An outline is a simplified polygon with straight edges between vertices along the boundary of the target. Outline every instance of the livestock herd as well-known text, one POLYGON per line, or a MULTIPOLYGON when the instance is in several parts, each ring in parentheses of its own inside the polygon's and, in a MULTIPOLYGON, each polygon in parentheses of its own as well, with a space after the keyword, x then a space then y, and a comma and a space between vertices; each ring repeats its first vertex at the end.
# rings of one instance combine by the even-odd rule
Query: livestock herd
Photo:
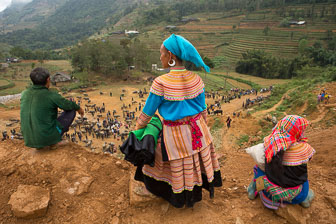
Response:
MULTIPOLYGON (((95 152, 111 153, 112 154, 117 152, 117 147, 128 137, 129 131, 133 129, 136 123, 137 115, 143 107, 145 102, 145 97, 148 93, 146 88, 131 92, 130 94, 123 88, 119 94, 120 108, 107 108, 104 102, 100 105, 93 102, 89 95, 90 93, 88 89, 84 88, 79 90, 80 96, 74 97, 67 92, 63 92, 64 97, 84 107, 85 113, 85 118, 77 117, 71 126, 69 132, 64 135, 65 138, 72 142, 80 144, 95 152)), ((246 109, 254 105, 262 103, 265 97, 260 95, 258 97, 258 91, 251 89, 247 90, 239 89, 231 89, 230 91, 222 92, 215 91, 205 92, 205 96, 208 103, 207 111, 209 115, 223 115, 225 107, 223 104, 229 104, 232 100, 239 99, 243 96, 249 95, 252 96, 243 101, 242 109, 246 109)), ((5 126, 12 129, 2 131, 2 140, 9 139, 23 139, 22 135, 20 132, 19 120, 15 119, 11 119, 5 126)), ((112 92, 106 92, 100 91, 99 95, 109 96, 112 100, 113 95, 112 92)), ((264 92, 271 91, 272 87, 268 88, 262 89, 259 92, 264 92)), ((235 111, 233 117, 237 115, 235 111)))

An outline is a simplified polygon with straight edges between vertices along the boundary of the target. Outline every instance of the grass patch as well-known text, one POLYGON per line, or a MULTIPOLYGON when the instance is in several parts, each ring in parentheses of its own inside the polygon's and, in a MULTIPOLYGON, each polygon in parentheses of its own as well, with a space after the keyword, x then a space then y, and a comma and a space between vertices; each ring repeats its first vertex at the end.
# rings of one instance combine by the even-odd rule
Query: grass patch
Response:
MULTIPOLYGON (((264 137, 268 136, 272 131, 273 127, 273 126, 272 122, 269 122, 265 120, 259 120, 258 123, 261 127, 261 134, 259 135, 260 139, 261 140, 257 143, 259 143, 263 142, 264 137)), ((273 115, 277 117, 278 120, 282 118, 284 116, 278 117, 274 114, 273 115)))
POLYGON ((237 145, 242 146, 243 144, 248 142, 249 140, 249 135, 244 135, 246 134, 242 135, 241 135, 239 139, 237 141, 237 145))
POLYGON ((3 85, 0 85, 0 90, 2 90, 14 87, 15 85, 12 81, 5 79, 1 79, 3 80, 0 80, 3 85))
POLYGON ((251 81, 239 78, 233 77, 228 75, 220 74, 213 74, 213 75, 229 79, 235 80, 235 81, 243 83, 248 85, 252 87, 250 88, 257 89, 261 89, 261 86, 256 83, 255 83, 251 81))
POLYGON ((224 127, 224 123, 218 118, 217 117, 214 119, 214 123, 211 128, 211 131, 216 131, 223 128, 224 127))

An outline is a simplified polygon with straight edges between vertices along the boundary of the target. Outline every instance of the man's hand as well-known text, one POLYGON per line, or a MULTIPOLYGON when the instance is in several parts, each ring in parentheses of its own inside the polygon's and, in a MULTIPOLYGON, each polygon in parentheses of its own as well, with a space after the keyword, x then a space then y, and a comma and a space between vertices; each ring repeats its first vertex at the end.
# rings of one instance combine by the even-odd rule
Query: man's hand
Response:
POLYGON ((85 116, 84 115, 84 110, 81 108, 77 110, 78 114, 80 114, 81 117, 85 116))

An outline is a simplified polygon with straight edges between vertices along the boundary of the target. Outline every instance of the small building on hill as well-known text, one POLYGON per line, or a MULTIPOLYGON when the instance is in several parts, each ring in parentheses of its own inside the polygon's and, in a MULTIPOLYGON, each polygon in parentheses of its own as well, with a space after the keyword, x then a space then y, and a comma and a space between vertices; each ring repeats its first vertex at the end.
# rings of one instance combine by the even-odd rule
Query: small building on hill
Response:
POLYGON ((169 25, 165 27, 166 30, 173 31, 178 31, 178 28, 176 26, 172 25, 169 25))
POLYGON ((201 20, 197 18, 189 17, 191 18, 183 18, 182 17, 181 22, 186 23, 196 21, 194 22, 198 22, 201 20))
POLYGON ((71 76, 68 75, 60 72, 57 72, 56 74, 51 77, 51 83, 56 86, 57 86, 58 83, 62 84, 71 82, 72 80, 71 76))
POLYGON ((289 21, 289 25, 292 26, 302 26, 306 25, 306 21, 289 21))
POLYGON ((133 37, 141 33, 138 32, 140 31, 134 30, 125 30, 125 34, 126 36, 133 37))
POLYGON ((11 57, 12 58, 6 58, 6 62, 9 63, 19 63, 20 61, 20 59, 19 58, 15 58, 11 57))

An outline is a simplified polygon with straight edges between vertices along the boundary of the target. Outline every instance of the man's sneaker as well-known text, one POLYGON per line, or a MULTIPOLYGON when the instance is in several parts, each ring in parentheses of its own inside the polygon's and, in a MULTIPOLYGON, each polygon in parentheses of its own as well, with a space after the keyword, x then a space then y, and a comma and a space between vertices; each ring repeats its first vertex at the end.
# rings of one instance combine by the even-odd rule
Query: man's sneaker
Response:
POLYGON ((313 190, 309 189, 309 192, 305 200, 301 203, 300 204, 301 206, 305 208, 309 208, 313 199, 314 199, 314 195, 315 197, 313 190))
POLYGON ((253 179, 247 189, 248 197, 250 200, 254 200, 256 197, 255 190, 256 192, 256 183, 253 179))

